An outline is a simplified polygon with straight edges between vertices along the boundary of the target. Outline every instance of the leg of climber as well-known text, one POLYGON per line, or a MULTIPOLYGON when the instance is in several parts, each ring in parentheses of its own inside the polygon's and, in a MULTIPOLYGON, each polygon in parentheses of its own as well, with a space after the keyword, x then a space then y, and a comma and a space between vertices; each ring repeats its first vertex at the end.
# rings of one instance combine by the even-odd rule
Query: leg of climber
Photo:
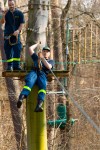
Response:
POLYGON ((20 94, 19 97, 17 104, 17 108, 20 108, 22 104, 23 99, 27 98, 27 96, 22 94, 20 94))
POLYGON ((43 106, 42 108, 43 102, 43 100, 38 100, 36 107, 34 111, 35 112, 43 112, 43 106))
POLYGON ((36 107, 34 111, 37 112, 42 112, 43 111, 43 107, 42 106, 45 98, 46 92, 47 79, 45 74, 43 72, 39 74, 37 80, 37 84, 39 88, 38 94, 37 103, 36 107))
POLYGON ((22 104, 23 99, 26 98, 27 98, 27 97, 31 91, 32 88, 36 82, 37 78, 37 73, 35 71, 31 71, 26 77, 25 79, 25 83, 26 83, 24 87, 23 88, 23 89, 20 94, 19 97, 17 104, 17 108, 20 108, 22 104))

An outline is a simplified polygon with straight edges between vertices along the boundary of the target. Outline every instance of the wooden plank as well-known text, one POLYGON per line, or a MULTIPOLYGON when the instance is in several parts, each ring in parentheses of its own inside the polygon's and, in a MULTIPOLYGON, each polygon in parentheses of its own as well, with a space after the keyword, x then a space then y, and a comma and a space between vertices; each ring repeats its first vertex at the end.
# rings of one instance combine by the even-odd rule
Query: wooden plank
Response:
POLYGON ((26 72, 22 71, 24 72, 18 71, 19 72, 15 71, 17 72, 4 71, 3 73, 2 71, 2 77, 22 77, 26 76, 28 72, 24 71, 26 72))
MULTIPOLYGON (((3 73, 2 71, 2 77, 24 77, 30 72, 28 71, 11 71, 13 72, 8 71, 4 71, 3 73)), ((58 77, 65 77, 69 75, 69 72, 67 71, 61 70, 63 71, 56 70, 58 71, 53 71, 54 74, 58 77)), ((52 73, 50 73, 49 72, 48 77, 53 77, 52 73)))

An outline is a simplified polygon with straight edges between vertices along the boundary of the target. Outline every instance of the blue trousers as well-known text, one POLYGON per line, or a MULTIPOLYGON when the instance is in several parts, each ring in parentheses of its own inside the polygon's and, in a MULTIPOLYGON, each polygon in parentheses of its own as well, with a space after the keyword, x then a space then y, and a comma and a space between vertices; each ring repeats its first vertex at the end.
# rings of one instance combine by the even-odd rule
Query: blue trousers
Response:
POLYGON ((15 68, 19 68, 20 64, 20 57, 22 46, 21 42, 19 40, 18 43, 16 45, 12 45, 12 47, 9 43, 9 40, 5 40, 4 43, 4 48, 6 56, 7 62, 8 62, 8 66, 11 66, 15 68))
POLYGON ((33 70, 26 76, 25 80, 25 84, 26 82, 25 86, 24 86, 22 91, 21 94, 28 96, 31 91, 32 87, 36 84, 38 87, 39 88, 38 95, 37 99, 40 100, 42 100, 43 101, 45 97, 46 93, 47 79, 45 73, 42 71, 37 71, 33 70))

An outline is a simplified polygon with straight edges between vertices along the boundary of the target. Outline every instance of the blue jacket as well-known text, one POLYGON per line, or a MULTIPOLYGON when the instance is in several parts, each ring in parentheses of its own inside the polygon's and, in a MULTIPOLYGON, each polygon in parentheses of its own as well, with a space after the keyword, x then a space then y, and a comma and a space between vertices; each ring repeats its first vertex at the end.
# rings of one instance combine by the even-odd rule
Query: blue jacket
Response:
MULTIPOLYGON (((38 57, 34 52, 32 56, 31 56, 34 63, 34 67, 38 68, 38 57)), ((42 70, 46 75, 51 71, 49 69, 45 67, 43 63, 41 61, 42 66, 42 70)), ((54 65, 54 61, 50 59, 48 59, 47 62, 52 65, 52 69, 54 65)))

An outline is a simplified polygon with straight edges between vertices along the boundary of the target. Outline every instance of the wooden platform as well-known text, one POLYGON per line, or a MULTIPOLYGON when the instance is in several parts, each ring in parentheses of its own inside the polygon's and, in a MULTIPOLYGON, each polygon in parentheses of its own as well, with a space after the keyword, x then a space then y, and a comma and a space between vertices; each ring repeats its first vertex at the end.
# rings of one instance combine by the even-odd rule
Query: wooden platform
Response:
MULTIPOLYGON (((30 71, 5 71, 3 72, 2 73, 2 77, 17 77, 21 78, 22 76, 22 78, 26 76, 30 71)), ((68 71, 63 71, 65 70, 60 71, 56 70, 58 71, 53 71, 53 73, 58 77, 66 77, 70 74, 69 73, 68 71)), ((49 73, 48 75, 48 79, 50 77, 53 77, 53 74, 51 73, 49 73)))

